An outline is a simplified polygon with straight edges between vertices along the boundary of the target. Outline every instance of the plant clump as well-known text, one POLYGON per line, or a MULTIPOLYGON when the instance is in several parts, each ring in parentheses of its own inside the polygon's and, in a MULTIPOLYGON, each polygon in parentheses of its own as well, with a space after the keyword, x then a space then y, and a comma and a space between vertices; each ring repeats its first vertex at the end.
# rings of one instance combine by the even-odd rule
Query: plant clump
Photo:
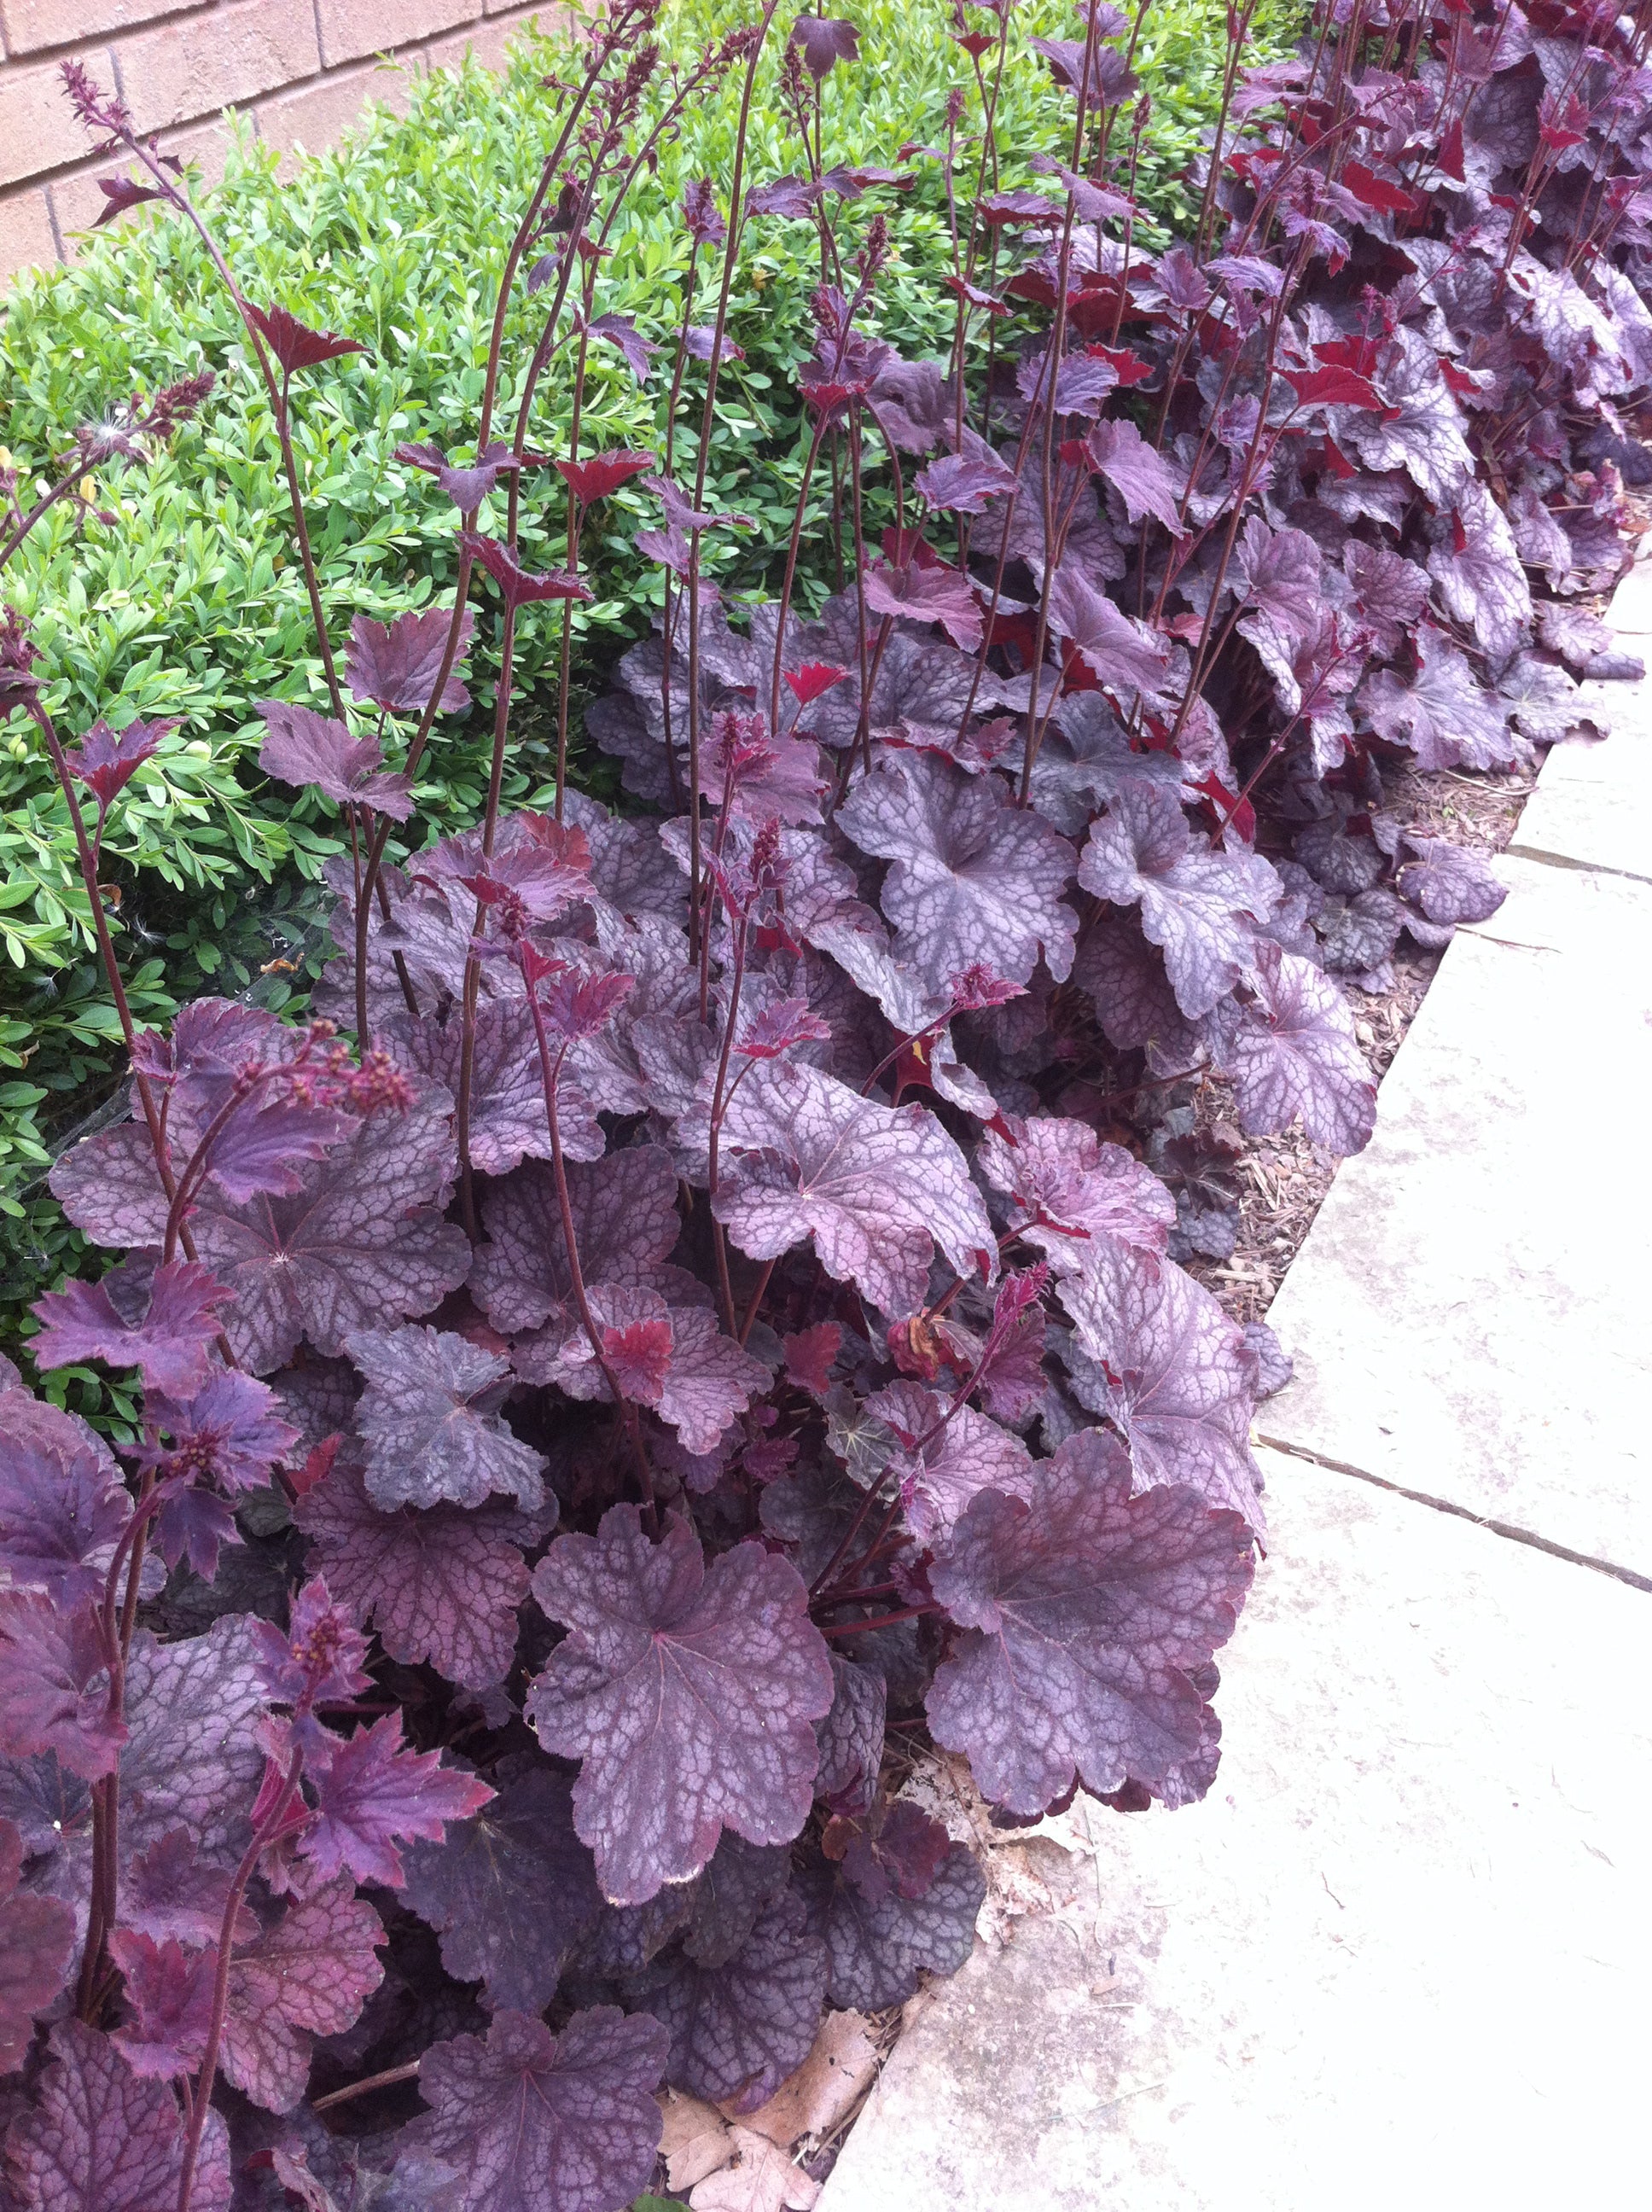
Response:
POLYGON ((893 2007, 968 1957, 985 1882, 971 1852, 888 1784, 887 1730, 925 1729, 1013 1824, 1088 1795, 1122 1811, 1200 1798, 1218 1770, 1218 1675, 1266 1528, 1249 1421, 1282 1364, 1266 1328, 1240 1329, 1171 1254, 1212 1167, 1153 1108, 1189 1079, 1227 1085, 1242 1128, 1357 1151, 1376 1103, 1341 981, 1495 908, 1490 872, 1385 809, 1383 763, 1492 767, 1594 712, 1576 677, 1607 672, 1584 598, 1616 574, 1622 485, 1608 444, 1652 377, 1644 85, 1652 11, 1361 0, 1319 10, 1296 58, 1246 71, 1242 8, 1189 236, 1151 251, 1137 234, 1138 20, 1093 0, 1069 37, 1034 42, 1071 104, 1071 142, 1039 189, 998 189, 991 123, 1009 11, 976 10, 944 143, 853 172, 829 167, 820 88, 858 57, 851 21, 762 16, 678 73, 659 64, 653 0, 619 0, 548 103, 553 134, 507 252, 470 457, 408 443, 455 524, 452 600, 328 636, 292 424, 353 342, 254 296, 152 145, 70 64, 81 116, 208 243, 268 398, 329 707, 265 702, 264 768, 337 810, 331 958, 307 1021, 203 997, 161 1032, 133 1019, 99 887, 101 844, 157 729, 58 731, 19 620, 0 639, 0 694, 45 745, 69 811, 131 1064, 131 1113, 64 1154, 52 1186, 107 1267, 38 1301, 37 1370, 95 1360, 131 1376, 140 1418, 114 1445, 9 1375, 0 1403, 0 1877, 8 2059, 21 2075, 5 2154, 16 2202, 217 2212, 238 2200, 617 2212, 653 2178, 661 2083, 750 2112, 809 2054, 823 2007, 893 2007), (707 490, 741 241, 764 223, 809 224, 817 245, 801 486, 771 599, 740 607, 707 572, 706 544, 743 525, 707 490), (728 171, 683 199, 710 305, 684 286, 662 450, 590 445, 580 407, 592 347, 650 355, 601 294, 613 212, 701 87, 726 77, 742 101, 728 171), (594 515, 628 483, 647 491, 662 611, 591 722, 635 805, 617 813, 568 783, 572 609, 591 599, 594 515), (909 360, 869 326, 896 240, 902 163, 942 163, 951 210, 951 351, 909 360), (497 641, 489 791, 479 823, 390 857, 436 716, 457 708, 478 618, 497 641), (507 808, 518 635, 532 629, 557 672, 555 787, 544 808, 507 808), (809 486, 830 476, 847 577, 813 612, 794 604, 809 486), (746 125, 764 46, 781 38, 791 172, 754 179, 746 125), (536 394, 554 377, 574 393, 566 452, 534 449, 536 394), (506 308, 525 289, 543 308, 525 373, 504 373, 506 308), (557 514, 556 559, 528 564, 516 526, 528 502, 557 514), (867 534, 865 479, 879 471, 894 520, 867 534))

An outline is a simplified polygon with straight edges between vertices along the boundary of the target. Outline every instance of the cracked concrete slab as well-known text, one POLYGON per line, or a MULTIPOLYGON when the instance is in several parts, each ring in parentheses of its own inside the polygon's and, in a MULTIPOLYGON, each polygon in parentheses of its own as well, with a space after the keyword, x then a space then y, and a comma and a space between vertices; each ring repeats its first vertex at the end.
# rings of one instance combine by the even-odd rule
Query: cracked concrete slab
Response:
POLYGON ((1652 1595, 1345 1476, 1264 1450, 1272 1531, 1270 1557, 1223 1666, 1224 1760, 1209 1798, 1181 1811, 1124 1817, 1092 1807, 1096 1881, 1060 1919, 1023 1922, 1012 1941, 937 1988, 901 2042, 821 2199, 829 2212, 1387 2212, 1399 2194, 1423 2212, 1630 2202, 1644 2190, 1643 1990, 1652 1962, 1652 1722, 1641 1691, 1652 1595))
POLYGON ((1296 1364, 1296 1380, 1258 1413, 1258 1434, 1643 1576, 1652 1576, 1652 1324, 1643 1269, 1652 1239, 1652 1183, 1640 1168, 1635 1136, 1652 1097, 1652 887, 1619 877, 1506 856, 1496 864, 1511 894, 1497 915, 1454 944, 1382 1088, 1376 1134, 1365 1152, 1344 1164, 1268 1316, 1296 1364))

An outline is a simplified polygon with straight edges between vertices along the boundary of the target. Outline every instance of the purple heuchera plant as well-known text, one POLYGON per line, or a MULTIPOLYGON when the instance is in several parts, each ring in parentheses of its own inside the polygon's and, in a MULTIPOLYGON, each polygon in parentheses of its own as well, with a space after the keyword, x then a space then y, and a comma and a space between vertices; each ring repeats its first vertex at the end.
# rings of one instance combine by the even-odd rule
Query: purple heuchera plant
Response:
MULTIPOLYGON (((822 167, 822 82, 859 58, 853 22, 806 16, 774 46, 799 174, 698 180, 683 202, 689 266, 657 446, 544 456, 527 443, 536 391, 554 362, 609 344, 642 383, 665 346, 604 306, 612 218, 686 98, 730 68, 753 82, 771 19, 709 53, 650 120, 653 0, 623 0, 598 23, 509 252, 471 463, 405 445, 457 524, 452 604, 353 622, 341 671, 325 630, 290 426, 315 374, 346 374, 360 343, 230 292, 277 425, 326 698, 264 703, 263 767, 339 812, 333 958, 306 1027, 207 999, 160 1035, 133 1027, 97 881, 106 825, 167 724, 59 739, 21 620, 0 629, 0 701, 33 720, 58 772, 132 1068, 131 1115, 70 1151, 52 1186, 109 1267, 39 1301, 37 1370, 100 1361, 142 1386, 138 1431, 115 1449, 6 1373, 0 1419, 0 2046, 27 2075, 5 2152, 18 2203, 217 2212, 265 2168, 306 2202, 444 2202, 470 2212, 618 2212, 653 2175, 659 2081, 749 2111, 807 2056, 823 2004, 883 2008, 967 1958, 985 1883, 970 1850, 884 1785, 885 1726, 923 1724, 1011 1821, 1089 1793, 1121 1807, 1198 1798, 1217 1769, 1216 1674, 1265 1528, 1249 1419, 1289 1365, 1178 1262, 1233 1237, 1227 1163, 1151 1103, 1216 1081, 1242 1128, 1357 1151, 1376 1102, 1339 975, 1379 979, 1402 931, 1430 947, 1497 905, 1492 872, 1384 808, 1383 766, 1495 766, 1588 716, 1576 680, 1637 672, 1580 599, 1615 573, 1625 404, 1652 383, 1646 71, 1652 12, 1485 0, 1324 8, 1297 59, 1246 75, 1242 6, 1191 235, 1150 252, 1130 190, 1141 131, 1127 16, 1104 5, 1036 49, 1072 118, 1072 166, 987 195, 959 157, 960 93, 932 159, 954 169, 951 356, 908 362, 868 327, 905 168, 822 167), (805 366, 805 476, 774 599, 734 620, 702 564, 728 530, 707 485, 732 276, 755 222, 813 223, 824 268, 805 366), (567 787, 568 682, 560 684, 555 811, 501 811, 519 626, 556 624, 564 656, 592 589, 583 535, 623 498, 660 502, 636 544, 662 569, 663 615, 588 720, 647 814, 615 815, 567 787), (465 710, 478 569, 499 641, 490 799, 477 828, 419 846, 418 769, 436 715, 465 710), (793 608, 810 500, 833 457, 853 576, 808 620, 793 608), (500 342, 519 289, 542 320, 513 427, 502 419, 500 342), (559 567, 523 560, 521 506, 556 498, 567 531, 559 567), (859 474, 888 460, 895 520, 868 544, 859 474), (300 2108, 324 2088, 371 2124, 356 2145, 300 2108), (675 441, 690 363, 703 426, 689 469, 675 441)), ((70 64, 76 111, 143 173, 105 189, 202 219, 125 112, 70 64)), ((129 453, 208 397, 201 379, 120 418, 129 453)), ((67 476, 0 550, 108 453, 85 432, 67 476)))

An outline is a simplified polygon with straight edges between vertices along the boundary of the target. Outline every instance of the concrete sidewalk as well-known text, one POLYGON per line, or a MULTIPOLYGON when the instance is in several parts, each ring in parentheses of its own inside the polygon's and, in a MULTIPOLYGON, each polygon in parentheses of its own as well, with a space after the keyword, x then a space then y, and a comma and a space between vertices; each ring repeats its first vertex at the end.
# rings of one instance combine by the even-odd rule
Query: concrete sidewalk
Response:
MULTIPOLYGON (((1555 748, 1499 872, 1511 895, 1489 923, 1459 934, 1382 1086, 1373 1144, 1341 1170, 1271 1314, 1297 1373, 1258 1420, 1272 1528, 1270 1556, 1223 1667, 1224 1762, 1211 1798, 1181 1813, 1095 1816, 1098 1903, 1021 1931, 938 1990, 900 2044, 820 2200, 829 2212, 1359 2212, 1401 2199, 1421 2210, 1641 2203, 1649 2191, 1644 1993, 1652 1978, 1652 1711, 1642 1686, 1652 1641, 1652 1178, 1643 1152, 1652 1091, 1652 686, 1609 688, 1613 738, 1555 748)), ((1652 563, 1622 585, 1611 618, 1632 648, 1652 659, 1652 563)))

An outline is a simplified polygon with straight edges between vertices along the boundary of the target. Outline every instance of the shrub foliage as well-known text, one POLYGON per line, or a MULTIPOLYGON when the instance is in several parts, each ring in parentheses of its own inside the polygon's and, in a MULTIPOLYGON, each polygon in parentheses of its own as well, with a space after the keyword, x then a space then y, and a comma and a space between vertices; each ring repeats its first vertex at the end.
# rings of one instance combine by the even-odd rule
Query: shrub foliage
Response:
MULTIPOLYGON (((126 157, 111 204, 157 194, 198 230, 267 398, 320 683, 261 702, 263 768, 337 822, 330 961, 305 1023, 222 997, 139 1027, 108 926, 99 861, 168 735, 162 718, 58 723, 16 610, 0 636, 0 690, 52 763, 131 1063, 131 1113, 67 1152, 52 1182, 71 1221, 118 1261, 38 1301, 37 1371, 100 1363, 125 1377, 136 1420, 119 1452, 13 1375, 0 1402, 0 1717, 10 2185, 23 2207, 361 2202, 614 2212, 651 2179, 661 2081, 750 2111, 805 2057, 823 2006, 890 2007, 967 1956, 984 1881, 969 1850, 885 1785, 885 1729, 926 1727, 1012 1823, 1089 1794, 1122 1810, 1200 1797, 1218 1765, 1215 1657, 1236 1626, 1265 1523, 1248 1422, 1280 1363, 1179 1264, 1211 1234, 1212 1161, 1151 1110, 1187 1075, 1225 1083, 1242 1127, 1357 1150, 1376 1097, 1337 975, 1379 975, 1402 930, 1430 945, 1497 903, 1488 872, 1384 809, 1383 764, 1493 766, 1580 719, 1576 676, 1627 673, 1581 599, 1617 571, 1622 410, 1652 378, 1644 56, 1652 21, 1560 4, 1335 4, 1291 59, 1244 70, 1242 11, 1186 237, 1161 245, 1140 232, 1139 24, 1102 0, 1036 53, 1067 100, 1068 140, 1024 185, 993 174, 1006 15, 961 19, 943 131, 877 168, 833 163, 822 89, 859 58, 853 22, 763 15, 680 71, 659 64, 652 0, 620 1, 551 93, 557 128, 505 256, 474 421, 398 448, 452 519, 453 588, 331 628, 298 440, 364 341, 301 318, 229 263, 163 160, 71 65, 67 90, 97 139, 126 157), (741 608, 713 550, 758 525, 721 498, 713 462, 741 244, 793 226, 819 264, 796 381, 806 431, 793 514, 766 548, 774 596, 741 608), (688 182, 677 326, 660 349, 599 291, 617 212, 688 105, 726 82, 741 113, 723 173, 688 182), (574 617, 627 501, 660 610, 588 720, 635 805, 619 814, 568 786, 574 617), (438 719, 466 708, 479 617, 498 656, 480 824, 395 849, 438 719), (913 164, 946 181, 949 326, 939 359, 905 356, 876 325, 913 164), (520 641, 533 637, 554 685, 545 803, 507 806, 520 641), (582 394, 609 355, 670 390, 655 446, 592 434, 582 394), (780 50, 788 167, 762 174, 744 122, 767 46, 780 50), (827 483, 845 581, 816 605, 798 589, 811 496, 827 483), (572 394, 565 434, 537 445, 535 395, 551 379, 572 394), (526 324, 527 368, 506 381, 507 333, 526 324)), ((79 441, 56 493, 214 404, 197 373, 79 441)))

